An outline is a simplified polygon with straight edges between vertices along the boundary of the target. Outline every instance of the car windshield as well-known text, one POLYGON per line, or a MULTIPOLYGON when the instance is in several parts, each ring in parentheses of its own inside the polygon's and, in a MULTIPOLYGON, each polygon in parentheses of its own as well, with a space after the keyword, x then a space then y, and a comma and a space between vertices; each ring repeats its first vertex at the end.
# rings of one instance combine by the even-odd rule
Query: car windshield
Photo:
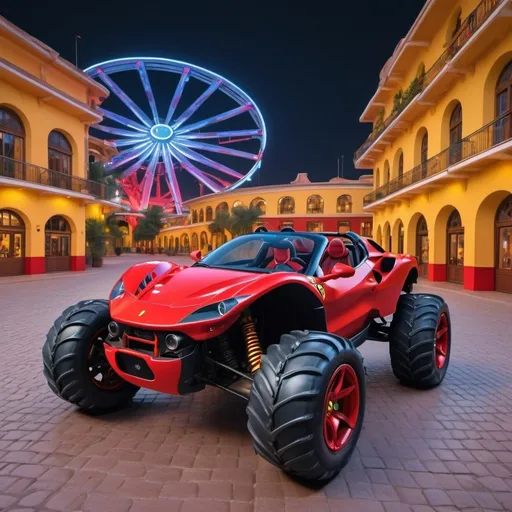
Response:
POLYGON ((238 237, 216 249, 195 265, 246 271, 267 273, 280 271, 295 272, 311 275, 310 268, 317 268, 319 260, 327 242, 325 237, 318 235, 287 233, 257 233, 238 237))

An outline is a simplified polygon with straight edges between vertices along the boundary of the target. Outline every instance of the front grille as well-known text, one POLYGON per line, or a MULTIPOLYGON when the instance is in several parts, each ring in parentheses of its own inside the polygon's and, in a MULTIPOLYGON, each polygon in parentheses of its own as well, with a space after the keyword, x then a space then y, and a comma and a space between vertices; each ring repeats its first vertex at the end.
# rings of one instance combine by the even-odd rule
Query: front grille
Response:
POLYGON ((152 344, 148 344, 131 339, 128 339, 128 348, 145 353, 146 354, 153 355, 154 353, 154 345, 152 344))
POLYGON ((146 340, 153 342, 155 339, 155 333, 152 331, 136 328, 132 328, 130 327, 125 331, 127 335, 133 337, 146 340))

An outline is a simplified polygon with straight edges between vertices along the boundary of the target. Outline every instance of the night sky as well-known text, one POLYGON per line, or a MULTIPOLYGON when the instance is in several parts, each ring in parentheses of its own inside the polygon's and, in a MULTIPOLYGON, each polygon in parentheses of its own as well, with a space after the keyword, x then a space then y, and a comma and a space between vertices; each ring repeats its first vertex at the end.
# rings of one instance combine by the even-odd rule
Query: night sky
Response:
POLYGON ((251 184, 289 183, 299 172, 307 172, 313 181, 325 181, 337 175, 337 158, 344 154, 344 177, 357 178, 362 172, 353 169, 352 156, 368 135, 371 125, 358 123, 358 118, 377 87, 379 72, 400 39, 405 35, 424 4, 424 0, 365 0, 309 3, 261 2, 221 2, 203 1, 181 2, 121 1, 92 2, 3 0, 0 12, 6 18, 53 48, 69 61, 75 62, 75 34, 80 34, 78 63, 81 68, 109 59, 134 56, 157 56, 187 61, 217 72, 234 82, 252 97, 262 111, 268 129, 268 143, 260 174, 251 184))

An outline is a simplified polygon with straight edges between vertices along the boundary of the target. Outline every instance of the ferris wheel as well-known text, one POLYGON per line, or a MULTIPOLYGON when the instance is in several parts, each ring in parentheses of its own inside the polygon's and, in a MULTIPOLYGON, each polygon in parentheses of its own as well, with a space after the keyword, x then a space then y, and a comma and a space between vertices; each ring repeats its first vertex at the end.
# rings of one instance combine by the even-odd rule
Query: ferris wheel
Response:
POLYGON ((254 101, 243 91, 224 77, 198 66, 170 59, 143 57, 111 60, 94 65, 84 70, 91 76, 99 80, 111 91, 125 111, 126 115, 101 107, 97 108, 105 119, 93 128, 104 133, 104 137, 118 150, 118 154, 107 164, 107 172, 120 172, 119 180, 133 210, 144 210, 151 204, 163 206, 166 211, 183 214, 182 181, 191 181, 214 193, 234 189, 246 181, 260 168, 266 143, 266 129, 262 115, 254 101), (158 82, 161 90, 162 75, 157 72, 166 74, 174 80, 169 96, 158 101, 149 77, 158 82), (131 91, 142 85, 145 101, 137 104, 119 84, 119 78, 123 79, 123 87, 131 91), (201 114, 200 109, 209 113, 216 111, 213 115, 201 114), (186 100, 187 90, 192 90, 186 100))

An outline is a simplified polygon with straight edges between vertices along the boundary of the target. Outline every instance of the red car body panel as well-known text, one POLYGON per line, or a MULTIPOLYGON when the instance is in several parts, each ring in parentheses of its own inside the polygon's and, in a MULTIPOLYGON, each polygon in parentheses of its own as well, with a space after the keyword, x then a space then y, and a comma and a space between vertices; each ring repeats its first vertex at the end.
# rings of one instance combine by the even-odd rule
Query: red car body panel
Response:
MULTIPOLYGON (((171 331, 183 333, 197 342, 218 336, 229 329, 239 318, 241 313, 262 296, 282 286, 294 284, 306 287, 324 307, 328 332, 348 338, 352 338, 363 330, 371 319, 388 316, 394 313, 402 289, 411 271, 418 268, 416 259, 408 255, 397 255, 376 250, 367 239, 362 239, 368 253, 368 258, 356 268, 353 276, 328 280, 322 283, 318 278, 293 272, 261 273, 212 268, 182 266, 167 262, 145 262, 128 269, 122 277, 125 291, 122 295, 110 301, 110 311, 112 319, 120 324, 157 331, 171 331), (202 307, 235 298, 244 298, 225 315, 213 320, 186 322, 186 317, 202 307), (152 279, 143 290, 139 291, 140 282, 150 274, 152 279)), ((142 354, 138 351, 127 348, 114 347, 106 344, 106 354, 110 364, 125 380, 139 386, 171 394, 177 394, 182 362, 178 359, 159 357, 156 345, 154 355, 142 354), (151 381, 123 372, 116 360, 117 352, 141 357, 152 370, 155 378, 151 381)))

